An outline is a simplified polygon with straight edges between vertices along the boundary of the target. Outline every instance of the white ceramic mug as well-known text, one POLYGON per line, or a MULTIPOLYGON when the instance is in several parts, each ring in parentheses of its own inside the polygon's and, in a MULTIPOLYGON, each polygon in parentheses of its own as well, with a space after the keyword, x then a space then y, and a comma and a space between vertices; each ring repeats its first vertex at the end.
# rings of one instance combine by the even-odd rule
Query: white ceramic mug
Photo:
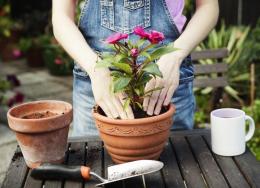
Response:
POLYGON ((245 152, 246 142, 250 140, 254 133, 255 129, 255 125, 254 121, 250 116, 246 115, 244 111, 238 109, 228 108, 221 108, 223 109, 218 109, 211 112, 211 141, 212 151, 218 155, 227 156, 234 156, 239 155, 245 152), (248 119, 249 123, 249 131, 245 134, 245 126, 248 119))

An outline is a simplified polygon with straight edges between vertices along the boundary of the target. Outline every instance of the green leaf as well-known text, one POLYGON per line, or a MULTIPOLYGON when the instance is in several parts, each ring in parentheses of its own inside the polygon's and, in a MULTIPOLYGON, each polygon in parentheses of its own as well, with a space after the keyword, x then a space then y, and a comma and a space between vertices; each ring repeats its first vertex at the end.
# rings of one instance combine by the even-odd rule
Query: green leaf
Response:
POLYGON ((146 83, 148 83, 152 78, 153 77, 145 72, 142 72, 141 75, 136 84, 136 86, 146 85, 146 83))
POLYGON ((143 107, 139 102, 135 102, 135 104, 137 104, 140 109, 143 109, 143 107))
POLYGON ((132 61, 127 57, 125 57, 121 59, 119 59, 121 60, 117 62, 119 63, 127 63, 128 64, 132 61))
POLYGON ((140 54, 140 56, 144 56, 145 57, 150 61, 152 61, 152 57, 151 56, 148 52, 144 51, 140 54))
POLYGON ((138 40, 138 42, 136 44, 137 48, 141 48, 144 44, 146 41, 146 39, 142 39, 138 40))
POLYGON ((177 50, 178 49, 173 47, 175 46, 171 45, 166 45, 168 46, 165 46, 158 48, 151 53, 151 59, 154 60, 155 60, 166 54, 177 50))
POLYGON ((123 90, 129 83, 131 80, 131 78, 127 77, 119 77, 121 78, 117 78, 113 83, 114 87, 114 93, 116 93, 123 90))
POLYGON ((134 89, 134 90, 137 95, 140 96, 140 90, 137 88, 134 89))
POLYGON ((224 90, 231 96, 235 99, 241 104, 243 105, 244 104, 243 100, 239 97, 238 92, 239 91, 237 91, 231 87, 230 86, 226 86, 225 88, 224 86, 224 90))
POLYGON ((121 71, 113 70, 115 71, 111 71, 110 75, 116 78, 123 77, 125 76, 124 73, 120 72, 121 71))
POLYGON ((132 74, 132 70, 129 64, 123 63, 121 63, 113 62, 112 65, 121 70, 128 74, 132 74))
POLYGON ((150 63, 146 65, 142 70, 153 75, 155 75, 161 77, 162 77, 162 74, 160 70, 159 69, 158 65, 155 63, 150 63))
POLYGON ((249 80, 250 76, 250 74, 248 73, 245 73, 241 74, 230 79, 230 81, 235 82, 237 82, 249 80))
POLYGON ((95 68, 99 68, 110 67, 112 66, 110 62, 106 61, 102 61, 102 60, 96 64, 95 67, 95 68))
POLYGON ((124 61, 125 59, 128 60, 126 55, 124 54, 119 54, 115 56, 114 61, 115 62, 119 62, 117 63, 124 61))
POLYGON ((124 112, 129 105, 131 100, 132 99, 128 98, 124 101, 123 108, 124 112))

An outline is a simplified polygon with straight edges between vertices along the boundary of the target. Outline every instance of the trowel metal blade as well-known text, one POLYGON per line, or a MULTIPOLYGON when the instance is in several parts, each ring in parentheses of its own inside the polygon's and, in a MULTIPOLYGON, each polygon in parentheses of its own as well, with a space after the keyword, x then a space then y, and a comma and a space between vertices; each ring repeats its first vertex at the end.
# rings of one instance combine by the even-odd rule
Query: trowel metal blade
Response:
POLYGON ((106 184, 122 180, 138 176, 151 173, 158 171, 164 167, 162 166, 164 166, 162 162, 153 160, 137 160, 139 161, 135 161, 117 165, 112 166, 108 167, 108 181, 96 185, 96 186, 100 186, 106 184))

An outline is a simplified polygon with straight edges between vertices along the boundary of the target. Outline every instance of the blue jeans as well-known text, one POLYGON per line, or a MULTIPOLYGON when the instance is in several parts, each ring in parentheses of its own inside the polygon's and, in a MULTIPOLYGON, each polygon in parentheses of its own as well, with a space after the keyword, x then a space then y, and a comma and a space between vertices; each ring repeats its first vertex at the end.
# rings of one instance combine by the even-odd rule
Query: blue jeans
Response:
MULTIPOLYGON (((95 104, 94 98, 92 90, 91 81, 88 76, 82 74, 81 70, 74 69, 73 97, 74 116, 73 125, 73 129, 72 136, 98 136, 98 132, 95 126, 94 120, 93 119, 91 110, 95 104)), ((179 86, 175 92, 172 98, 172 102, 176 107, 176 111, 173 117, 174 123, 171 130, 182 129, 193 129, 193 118, 195 107, 195 101, 193 93, 193 82, 189 81, 181 80, 179 86)))

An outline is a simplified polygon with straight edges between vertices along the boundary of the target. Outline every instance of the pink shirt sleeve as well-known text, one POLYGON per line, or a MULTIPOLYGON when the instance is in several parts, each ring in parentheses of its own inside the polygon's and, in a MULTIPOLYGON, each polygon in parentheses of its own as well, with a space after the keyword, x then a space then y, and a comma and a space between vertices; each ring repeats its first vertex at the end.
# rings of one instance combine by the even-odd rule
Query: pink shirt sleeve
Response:
POLYGON ((181 32, 182 32, 183 27, 186 21, 186 17, 182 14, 184 8, 185 2, 184 0, 166 0, 166 3, 172 18, 180 33, 181 32))

